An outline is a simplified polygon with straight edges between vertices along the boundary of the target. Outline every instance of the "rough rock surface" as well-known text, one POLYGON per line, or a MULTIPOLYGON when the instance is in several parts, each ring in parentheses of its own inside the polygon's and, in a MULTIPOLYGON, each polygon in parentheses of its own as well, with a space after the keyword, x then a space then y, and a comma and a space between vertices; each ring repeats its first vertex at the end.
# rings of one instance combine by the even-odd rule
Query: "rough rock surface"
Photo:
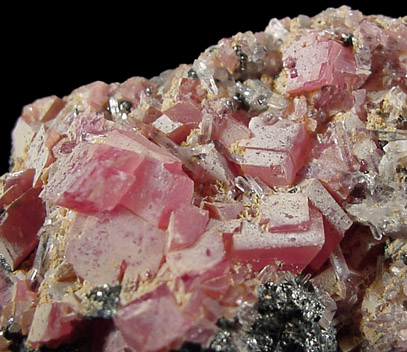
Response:
POLYGON ((247 32, 224 38, 206 50, 192 63, 182 64, 153 78, 133 77, 121 83, 94 82, 78 88, 65 97, 48 96, 24 107, 14 129, 10 171, 1 177, 0 258, 0 351, 87 351, 91 352, 224 351, 407 351, 407 20, 365 14, 345 6, 326 10, 311 18, 301 14, 295 18, 271 19, 263 32, 247 32))

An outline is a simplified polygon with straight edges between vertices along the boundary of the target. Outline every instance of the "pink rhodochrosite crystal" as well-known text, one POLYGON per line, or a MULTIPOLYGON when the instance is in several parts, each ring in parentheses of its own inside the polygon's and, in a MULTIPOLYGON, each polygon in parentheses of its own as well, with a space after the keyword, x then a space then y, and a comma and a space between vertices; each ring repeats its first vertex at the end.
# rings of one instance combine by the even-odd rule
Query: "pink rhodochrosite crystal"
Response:
POLYGON ((122 334, 125 341, 135 350, 157 351, 169 345, 175 340, 184 335, 193 322, 189 316, 182 313, 176 299, 168 288, 166 284, 162 284, 153 291, 128 304, 122 308, 115 318, 115 322, 122 334))
POLYGON ((163 258, 164 248, 167 241, 167 234, 153 225, 122 207, 116 207, 113 211, 100 213, 96 216, 77 214, 79 218, 74 220, 73 228, 70 232, 66 252, 66 259, 80 276, 86 279, 94 285, 101 285, 106 284, 113 285, 118 283, 124 275, 136 276, 145 272, 155 274, 163 258))
POLYGON ((355 78, 356 68, 355 59, 351 49, 334 40, 321 40, 315 33, 308 36, 304 36, 288 45, 283 52, 283 60, 285 68, 288 70, 287 85, 286 90, 292 94, 298 94, 308 91, 314 91, 328 85, 344 88, 352 83, 355 78))
POLYGON ((263 32, 240 32, 204 50, 192 64, 182 64, 153 78, 133 77, 122 83, 93 82, 78 88, 61 98, 54 95, 39 99, 24 107, 13 131, 12 166, 0 181, 0 351, 166 352, 173 351, 302 351, 311 352, 360 351, 407 351, 407 237, 406 200, 407 164, 407 19, 365 14, 346 6, 328 9, 313 17, 271 19, 263 32))

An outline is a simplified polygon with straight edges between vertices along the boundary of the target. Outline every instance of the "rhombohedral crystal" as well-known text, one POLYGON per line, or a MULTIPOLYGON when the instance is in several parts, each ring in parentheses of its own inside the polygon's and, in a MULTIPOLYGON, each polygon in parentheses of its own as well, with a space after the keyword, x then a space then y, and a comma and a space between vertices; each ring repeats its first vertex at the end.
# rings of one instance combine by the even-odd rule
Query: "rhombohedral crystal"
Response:
POLYGON ((313 17, 271 19, 263 32, 245 32, 223 39, 206 50, 192 63, 180 65, 151 78, 133 77, 122 83, 93 82, 78 88, 65 97, 48 96, 24 107, 14 129, 10 171, 1 177, 0 260, 0 351, 23 351, 153 352, 158 351, 307 351, 407 351, 407 17, 396 19, 380 15, 367 15, 345 6, 326 10, 313 17))

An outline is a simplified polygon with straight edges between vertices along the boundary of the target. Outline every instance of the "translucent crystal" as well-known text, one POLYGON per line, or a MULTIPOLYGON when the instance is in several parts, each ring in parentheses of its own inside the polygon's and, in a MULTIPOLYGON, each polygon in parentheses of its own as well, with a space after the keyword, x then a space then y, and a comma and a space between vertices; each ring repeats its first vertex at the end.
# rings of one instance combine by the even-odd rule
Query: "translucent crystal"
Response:
POLYGON ((266 110, 268 106, 268 102, 272 94, 269 88, 264 85, 260 80, 251 80, 244 81, 244 83, 236 82, 236 92, 241 98, 243 102, 250 110, 258 112, 266 110))
POLYGON ((374 284, 367 289, 363 299, 361 310, 362 314, 361 331, 363 335, 363 340, 367 346, 367 350, 377 352, 393 349, 397 351, 402 351, 406 349, 407 343, 406 337, 407 325, 407 315, 405 307, 406 293, 406 265, 403 261, 407 248, 405 237, 404 239, 398 239, 388 244, 385 253, 388 259, 389 264, 388 268, 382 267, 375 280, 374 284))
POLYGON ((265 32, 271 40, 271 46, 273 47, 277 47, 281 45, 289 35, 289 33, 287 30, 279 20, 275 18, 274 18, 272 19, 271 19, 268 25, 265 30, 265 32))
POLYGON ((210 92, 215 95, 218 93, 218 89, 214 79, 215 68, 210 64, 210 62, 205 60, 205 58, 200 58, 196 60, 195 60, 193 64, 193 68, 196 73, 200 79, 205 88, 210 92))
POLYGON ((403 170, 407 165, 407 140, 397 140, 391 141, 384 147, 385 154, 382 158, 378 167, 378 174, 371 174, 361 175, 361 181, 368 191, 365 198, 362 202, 355 204, 349 204, 347 208, 348 213, 355 217, 360 222, 370 226, 373 234, 377 239, 381 239, 383 235, 404 236, 407 234, 407 189, 403 170))
POLYGON ((387 94, 385 100, 384 113, 388 114, 387 122, 389 126, 397 126, 401 122, 407 118, 407 95, 399 86, 395 86, 390 89, 387 94))

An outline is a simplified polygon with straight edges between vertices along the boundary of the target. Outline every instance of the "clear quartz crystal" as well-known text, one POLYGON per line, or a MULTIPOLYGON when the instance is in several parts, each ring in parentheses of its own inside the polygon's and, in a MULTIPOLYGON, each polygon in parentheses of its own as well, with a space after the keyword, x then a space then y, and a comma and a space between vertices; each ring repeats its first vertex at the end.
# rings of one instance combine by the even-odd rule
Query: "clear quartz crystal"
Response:
POLYGON ((261 186, 259 184, 252 176, 248 175, 246 175, 246 178, 249 183, 251 187, 251 192, 256 194, 260 199, 264 199, 265 195, 263 190, 261 186))
POLYGON ((267 33, 267 38, 269 41, 270 48, 276 48, 280 46, 286 39, 289 35, 289 33, 284 27, 282 23, 278 19, 274 18, 272 19, 271 19, 268 25, 265 30, 266 35, 267 33))
POLYGON ((200 79, 203 86, 212 94, 217 95, 218 89, 214 79, 215 69, 210 61, 206 58, 203 53, 198 59, 193 62, 193 68, 196 73, 200 79))
POLYGON ((208 113, 204 113, 202 117, 202 120, 200 128, 200 133, 202 136, 202 142, 209 142, 211 137, 214 117, 213 114, 208 113))
POLYGON ((386 121, 388 126, 397 127, 400 121, 407 119, 407 94, 398 86, 394 86, 388 91, 384 101, 383 108, 385 116, 387 116, 386 121))
POLYGON ((256 79, 249 79, 243 83, 239 82, 240 81, 236 82, 236 93, 242 97, 244 103, 248 106, 250 110, 254 111, 259 112, 266 110, 268 106, 268 102, 272 94, 271 90, 263 84, 260 80, 256 79))
POLYGON ((384 235, 401 236, 407 236, 407 189, 405 179, 402 169, 407 166, 407 140, 397 140, 391 141, 383 148, 385 153, 380 162, 378 168, 379 173, 360 174, 360 179, 366 190, 366 198, 357 204, 351 204, 347 206, 348 213, 362 223, 370 227, 375 238, 379 241, 384 235))
POLYGON ((246 177, 239 176, 235 178, 234 183, 236 188, 243 192, 247 192, 249 194, 253 194, 257 195, 262 200, 265 196, 264 192, 261 186, 257 183, 255 179, 249 175, 244 176, 246 177))
POLYGON ((366 343, 366 351, 378 352, 383 351, 405 351, 407 347, 407 341, 406 337, 407 327, 407 313, 405 307, 405 303, 407 298, 406 279, 406 265, 403 259, 407 249, 407 245, 405 237, 393 241, 387 245, 385 251, 387 265, 384 265, 384 259, 378 262, 378 268, 375 281, 365 292, 361 306, 362 319, 361 331, 366 343), (374 335, 374 339, 370 338, 374 335))

